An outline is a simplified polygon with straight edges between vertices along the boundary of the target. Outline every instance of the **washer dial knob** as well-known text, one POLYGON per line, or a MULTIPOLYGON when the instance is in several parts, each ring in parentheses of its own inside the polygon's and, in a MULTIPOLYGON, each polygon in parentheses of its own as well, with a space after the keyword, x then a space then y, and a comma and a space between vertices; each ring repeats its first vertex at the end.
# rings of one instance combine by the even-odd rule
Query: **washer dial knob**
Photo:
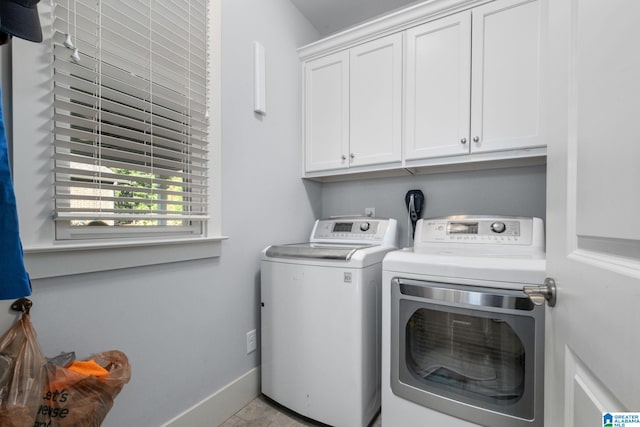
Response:
POLYGON ((502 222, 495 222, 491 224, 491 230, 496 233, 503 233, 506 229, 506 225, 502 222))
POLYGON ((369 230, 370 226, 370 223, 368 222, 364 222, 360 224, 360 229, 361 231, 365 231, 369 230))

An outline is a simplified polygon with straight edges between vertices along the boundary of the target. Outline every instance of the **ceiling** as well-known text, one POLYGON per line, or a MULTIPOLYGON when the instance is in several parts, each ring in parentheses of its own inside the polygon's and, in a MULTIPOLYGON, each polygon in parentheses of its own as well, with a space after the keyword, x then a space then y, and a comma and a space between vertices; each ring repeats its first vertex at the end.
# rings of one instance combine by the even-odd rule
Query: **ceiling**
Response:
POLYGON ((394 10, 414 3, 418 3, 424 0, 290 0, 320 33, 322 37, 394 10))

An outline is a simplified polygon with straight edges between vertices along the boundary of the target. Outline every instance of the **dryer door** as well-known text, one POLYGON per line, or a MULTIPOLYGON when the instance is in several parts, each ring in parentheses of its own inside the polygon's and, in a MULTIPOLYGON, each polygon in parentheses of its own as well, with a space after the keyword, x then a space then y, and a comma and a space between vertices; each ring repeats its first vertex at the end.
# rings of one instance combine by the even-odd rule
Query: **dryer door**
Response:
POLYGON ((397 279, 392 282, 392 308, 391 387, 394 394, 424 406, 480 424, 497 426, 507 422, 511 425, 542 425, 542 377, 544 310, 534 306, 521 291, 466 286, 397 279))

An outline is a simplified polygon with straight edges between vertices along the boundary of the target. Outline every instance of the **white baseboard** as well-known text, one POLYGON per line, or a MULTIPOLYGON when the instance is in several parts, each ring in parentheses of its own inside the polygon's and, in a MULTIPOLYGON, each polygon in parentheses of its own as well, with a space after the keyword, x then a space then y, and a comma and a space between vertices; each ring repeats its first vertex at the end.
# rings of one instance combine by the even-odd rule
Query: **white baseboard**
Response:
POLYGON ((260 394, 260 368, 256 367, 230 383, 217 392, 192 407, 162 426, 163 427, 187 427, 218 426, 255 398, 260 394))

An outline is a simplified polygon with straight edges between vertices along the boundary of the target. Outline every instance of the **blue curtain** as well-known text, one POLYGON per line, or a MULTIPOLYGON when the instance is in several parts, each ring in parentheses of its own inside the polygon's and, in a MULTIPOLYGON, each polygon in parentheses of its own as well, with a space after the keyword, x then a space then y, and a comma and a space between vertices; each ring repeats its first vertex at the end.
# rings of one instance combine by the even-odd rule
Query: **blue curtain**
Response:
MULTIPOLYGON (((11 178, 11 174, 9 165, 8 148, 2 109, 2 103, 0 102, 0 299, 14 299, 30 295, 31 289, 29 277, 24 266, 22 245, 20 239, 16 200, 11 178)), ((3 96, 0 87, 0 101, 3 96)))

